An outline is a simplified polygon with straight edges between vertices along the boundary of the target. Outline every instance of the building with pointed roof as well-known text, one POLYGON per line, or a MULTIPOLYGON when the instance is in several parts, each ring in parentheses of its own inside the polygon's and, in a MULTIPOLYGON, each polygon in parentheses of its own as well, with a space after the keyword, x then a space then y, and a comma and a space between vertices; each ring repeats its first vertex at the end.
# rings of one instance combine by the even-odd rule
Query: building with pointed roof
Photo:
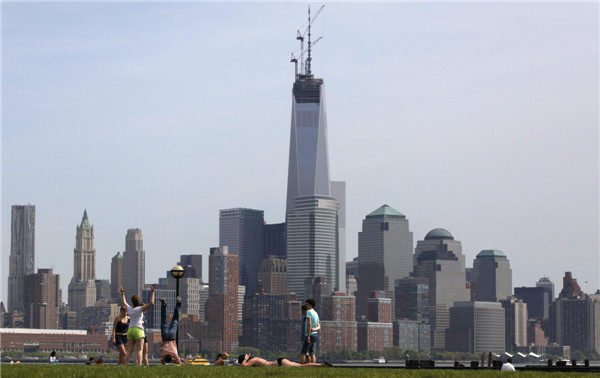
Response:
POLYGON ((84 210, 83 216, 80 224, 76 226, 76 244, 74 250, 74 265, 73 276, 68 287, 68 301, 70 310, 77 312, 79 322, 81 318, 83 308, 93 306, 96 301, 96 288, 95 284, 96 276, 96 251, 94 245, 94 228, 89 221, 87 210, 84 210))

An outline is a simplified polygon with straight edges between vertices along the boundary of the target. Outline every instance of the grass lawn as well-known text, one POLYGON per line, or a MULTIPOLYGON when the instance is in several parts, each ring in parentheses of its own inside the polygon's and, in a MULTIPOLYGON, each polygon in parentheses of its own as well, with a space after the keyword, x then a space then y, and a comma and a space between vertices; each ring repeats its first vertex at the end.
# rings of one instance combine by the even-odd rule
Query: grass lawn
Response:
MULTIPOLYGON (((2 377, 36 378, 42 377, 196 377, 202 376, 212 377, 263 377, 267 376, 286 377, 424 377, 488 377, 507 376, 504 372, 497 371, 433 370, 378 369, 320 368, 292 368, 274 367, 256 368, 200 366, 159 366, 141 367, 69 365, 65 364, 52 366, 31 364, 11 365, 4 363, 0 366, 0 373, 2 377)), ((512 374, 521 377, 537 377, 552 374, 564 377, 580 375, 576 373, 517 372, 512 374)))

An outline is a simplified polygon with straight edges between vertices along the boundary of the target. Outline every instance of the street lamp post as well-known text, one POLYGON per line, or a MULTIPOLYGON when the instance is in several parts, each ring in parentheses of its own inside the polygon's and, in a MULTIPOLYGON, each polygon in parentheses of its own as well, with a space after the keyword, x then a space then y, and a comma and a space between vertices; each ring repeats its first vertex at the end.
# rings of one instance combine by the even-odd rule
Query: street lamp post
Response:
MULTIPOLYGON (((175 265, 171 270, 171 274, 176 280, 176 297, 179 297, 179 279, 183 276, 185 272, 183 267, 179 265, 175 265)), ((176 338, 176 343, 178 352, 179 354, 179 347, 178 343, 179 337, 178 338, 179 332, 179 327, 177 327, 176 338)))

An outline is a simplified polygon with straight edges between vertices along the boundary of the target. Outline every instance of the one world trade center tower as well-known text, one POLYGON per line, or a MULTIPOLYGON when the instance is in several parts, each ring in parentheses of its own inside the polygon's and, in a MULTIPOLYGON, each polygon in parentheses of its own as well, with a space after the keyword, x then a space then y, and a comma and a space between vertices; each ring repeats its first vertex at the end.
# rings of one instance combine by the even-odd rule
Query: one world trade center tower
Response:
POLYGON ((310 13, 309 14, 308 41, 308 55, 305 73, 303 66, 299 74, 297 69, 293 86, 286 215, 287 265, 287 282, 288 292, 295 292, 300 300, 313 296, 314 289, 312 285, 317 277, 325 277, 327 296, 334 290, 345 291, 345 182, 330 182, 327 133, 327 122, 325 100, 325 91, 323 79, 314 77, 311 70, 310 13))

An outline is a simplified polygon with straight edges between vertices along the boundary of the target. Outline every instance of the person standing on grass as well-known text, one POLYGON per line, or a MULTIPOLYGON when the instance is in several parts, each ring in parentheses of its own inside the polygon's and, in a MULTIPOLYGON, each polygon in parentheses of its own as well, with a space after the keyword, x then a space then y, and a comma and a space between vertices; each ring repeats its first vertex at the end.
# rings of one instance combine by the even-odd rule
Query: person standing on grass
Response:
POLYGON ((122 286, 120 289, 123 303, 126 307, 130 318, 130 324, 127 335, 128 343, 127 353, 125 357, 125 365, 127 365, 132 354, 134 357, 134 364, 141 367, 143 356, 143 350, 145 333, 143 329, 142 320, 143 313, 147 311, 154 303, 154 286, 150 286, 151 296, 149 303, 142 305, 140 299, 137 295, 132 295, 131 300, 133 306, 129 306, 126 301, 125 295, 125 291, 122 286))
POLYGON ((125 365, 125 357, 127 353, 126 349, 127 345, 127 334, 129 326, 129 318, 127 315, 127 307, 123 305, 120 309, 120 314, 115 318, 113 326, 112 337, 112 341, 115 346, 119 352, 119 356, 118 365, 125 365))
POLYGON ((54 351, 52 351, 49 358, 49 364, 53 364, 53 365, 57 364, 58 360, 58 358, 56 356, 56 352, 54 351))
POLYGON ((142 321, 144 332, 144 339, 143 354, 142 352, 143 357, 142 359, 143 361, 143 365, 148 366, 149 366, 148 355, 148 351, 147 330, 147 324, 145 316, 143 314, 142 321))
POLYGON ((305 301, 305 303, 307 310, 307 321, 305 330, 305 334, 306 338, 303 344, 301 354, 308 355, 306 362, 316 363, 316 344, 319 338, 318 332, 321 328, 318 314, 314 309, 316 303, 314 299, 310 298, 305 301))
MULTIPOLYGON (((306 314, 307 310, 305 303, 301 306, 302 316, 301 341, 301 345, 304 345, 304 341, 306 337, 305 333, 306 328, 307 316, 306 314)), ((304 353, 303 349, 301 350, 300 363, 303 364, 309 362, 308 353, 308 352, 304 353)))

